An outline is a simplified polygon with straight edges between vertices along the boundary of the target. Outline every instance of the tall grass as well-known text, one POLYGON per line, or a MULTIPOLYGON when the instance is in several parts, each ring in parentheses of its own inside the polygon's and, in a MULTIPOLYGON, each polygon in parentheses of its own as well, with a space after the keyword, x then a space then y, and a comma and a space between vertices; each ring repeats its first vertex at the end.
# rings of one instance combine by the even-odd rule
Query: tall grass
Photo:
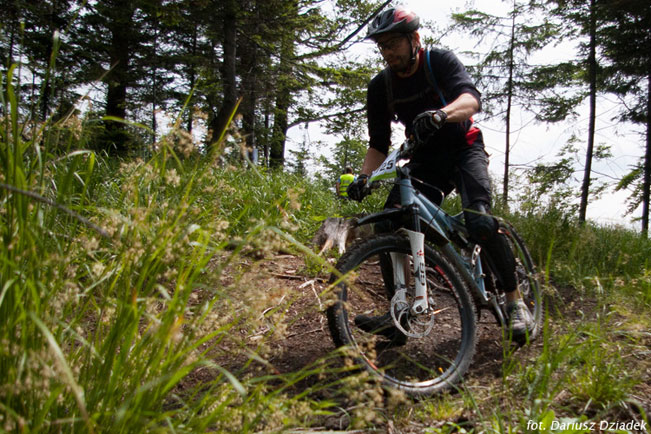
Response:
MULTIPOLYGON (((0 229, 3 239, 0 256, 0 430, 26 432, 202 432, 208 430, 242 432, 300 424, 308 415, 318 414, 324 405, 304 395, 287 396, 283 387, 271 387, 272 379, 243 377, 218 364, 225 356, 245 367, 254 359, 264 361, 265 341, 252 348, 237 336, 253 334, 263 324, 281 324, 284 314, 267 308, 282 301, 286 288, 263 288, 235 264, 237 255, 250 252, 258 256, 300 246, 287 243, 288 238, 306 241, 320 220, 306 216, 326 216, 335 199, 313 194, 313 186, 296 177, 223 166, 191 151, 169 138, 163 139, 151 159, 110 160, 87 151, 64 151, 71 131, 61 123, 44 122, 28 137, 13 86, 12 68, 6 78, 7 88, 1 91, 4 117, 0 123, 0 162, 2 166, 0 197, 0 229)), ((83 129, 72 131, 85 141, 83 129)), ((288 376, 283 381, 287 384, 299 381, 288 376)))
MULTIPOLYGON (((648 312, 651 305, 649 271, 650 241, 627 229, 578 223, 571 217, 554 208, 535 215, 512 214, 507 216, 525 240, 540 270, 547 289, 545 326, 539 340, 527 348, 505 350, 501 378, 488 389, 484 385, 466 384, 459 396, 447 396, 436 401, 436 408, 450 408, 465 409, 464 416, 427 431, 434 433, 456 432, 517 433, 591 433, 603 422, 635 422, 648 428, 649 420, 645 404, 639 399, 649 390, 645 372, 651 367, 648 362, 649 326, 648 312)), ((431 409, 431 402, 425 402, 420 408, 431 409)))
POLYGON ((579 292, 595 293, 599 294, 617 292, 626 294, 640 306, 651 307, 651 280, 649 275, 651 268, 651 240, 645 239, 631 230, 615 226, 600 226, 593 223, 580 224, 572 218, 555 209, 550 209, 540 214, 523 216, 518 214, 509 216, 526 240, 536 263, 552 277, 556 285, 570 287, 579 292))
POLYGON ((526 432, 528 421, 545 422, 552 417, 597 418, 624 402, 640 377, 629 361, 639 353, 624 345, 645 346, 638 329, 650 326, 641 319, 651 303, 651 275, 648 262, 651 245, 636 235, 620 229, 578 225, 553 211, 538 216, 509 216, 528 243, 536 261, 554 283, 604 300, 595 307, 598 316, 568 331, 552 309, 539 347, 505 354, 503 376, 487 398, 468 384, 464 393, 414 403, 391 395, 385 400, 380 389, 365 377, 316 381, 304 391, 293 388, 301 381, 351 367, 330 366, 327 357, 300 371, 283 375, 253 374, 252 365, 263 365, 271 350, 268 339, 282 337, 288 320, 285 311, 293 297, 287 288, 267 285, 249 264, 284 250, 319 261, 306 246, 323 219, 330 216, 351 215, 380 209, 384 195, 378 193, 361 204, 337 201, 327 187, 298 176, 226 165, 198 153, 179 130, 162 139, 150 159, 114 160, 76 147, 93 136, 91 119, 70 119, 28 127, 14 92, 11 68, 0 93, 4 117, 0 122, 0 232, 3 238, 0 254, 0 432, 258 432, 308 426, 337 406, 337 392, 355 401, 348 418, 361 427, 378 427, 383 417, 407 424, 419 422, 431 432, 472 431, 460 418, 472 412, 474 425, 487 432, 526 432), (254 343, 246 338, 253 335, 264 337, 254 343))

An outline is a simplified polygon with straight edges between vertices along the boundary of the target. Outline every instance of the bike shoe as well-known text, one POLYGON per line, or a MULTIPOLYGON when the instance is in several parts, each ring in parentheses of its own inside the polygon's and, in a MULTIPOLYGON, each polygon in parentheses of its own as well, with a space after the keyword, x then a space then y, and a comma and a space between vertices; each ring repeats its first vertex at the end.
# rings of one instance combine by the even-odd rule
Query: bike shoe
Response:
POLYGON ((533 331, 534 325, 534 319, 524 301, 521 299, 514 302, 508 302, 506 308, 509 320, 509 326, 512 333, 513 337, 520 337, 525 336, 533 331))
POLYGON ((381 346, 386 349, 393 347, 402 346, 406 344, 407 340, 407 336, 402 333, 398 328, 393 325, 393 320, 389 312, 385 314, 378 316, 357 315, 354 319, 355 325, 365 332, 383 336, 389 339, 389 343, 381 346))

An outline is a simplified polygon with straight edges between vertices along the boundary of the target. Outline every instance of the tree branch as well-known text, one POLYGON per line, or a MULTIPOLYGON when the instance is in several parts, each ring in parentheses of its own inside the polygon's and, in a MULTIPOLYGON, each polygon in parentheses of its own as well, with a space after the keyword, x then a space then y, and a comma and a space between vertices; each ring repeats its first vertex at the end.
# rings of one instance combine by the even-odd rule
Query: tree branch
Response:
POLYGON ((350 115, 362 112, 367 108, 365 106, 358 109, 348 110, 341 112, 333 113, 320 116, 315 118, 307 119, 297 119, 289 124, 290 128, 301 124, 310 123, 332 118, 334 117, 350 115))

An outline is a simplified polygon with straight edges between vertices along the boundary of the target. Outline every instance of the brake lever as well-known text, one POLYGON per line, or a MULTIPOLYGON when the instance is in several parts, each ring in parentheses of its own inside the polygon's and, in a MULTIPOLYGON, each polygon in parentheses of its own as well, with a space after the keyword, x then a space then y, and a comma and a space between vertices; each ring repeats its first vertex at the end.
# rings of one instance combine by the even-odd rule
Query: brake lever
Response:
POLYGON ((418 147, 418 145, 413 135, 410 136, 410 137, 405 140, 401 146, 400 154, 400 158, 410 158, 418 147))

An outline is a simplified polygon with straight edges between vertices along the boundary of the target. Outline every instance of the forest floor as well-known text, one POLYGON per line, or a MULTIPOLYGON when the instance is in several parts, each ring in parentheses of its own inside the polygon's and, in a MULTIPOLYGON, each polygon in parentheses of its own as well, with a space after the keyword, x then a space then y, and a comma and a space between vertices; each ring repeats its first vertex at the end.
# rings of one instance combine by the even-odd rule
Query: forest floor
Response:
MULTIPOLYGON (((478 324, 477 350, 472 364, 465 378, 465 385, 475 398, 472 406, 464 405, 463 397, 459 397, 462 408, 450 412, 450 420, 427 420, 427 416, 411 417, 410 407, 418 406, 419 402, 409 400, 407 406, 385 406, 379 410, 382 416, 374 431, 353 430, 350 424, 350 409, 359 404, 329 388, 314 387, 314 392, 309 391, 318 383, 337 384, 334 378, 312 375, 292 384, 288 393, 307 393, 313 399, 335 400, 339 405, 332 410, 334 414, 317 418, 304 427, 316 432, 327 430, 354 432, 418 433, 450 422, 462 425, 469 433, 473 427, 473 421, 496 412, 494 395, 504 394, 504 368, 505 352, 501 332, 491 314, 484 311, 478 324)), ((283 303, 285 327, 282 334, 266 341, 271 350, 266 357, 267 362, 256 368, 256 375, 284 375, 298 372, 310 366, 318 366, 320 360, 327 360, 330 364, 337 363, 336 358, 329 357, 335 348, 329 333, 324 307, 326 302, 321 294, 327 287, 327 278, 310 276, 306 272, 303 257, 287 254, 256 261, 255 273, 260 273, 255 280, 264 281, 264 287, 285 287, 292 301, 283 303)), ((547 300, 550 317, 560 332, 575 329, 580 322, 588 320, 602 308, 596 299, 583 296, 568 288, 564 290, 555 290, 555 294, 547 300), (580 307, 582 315, 572 314, 580 307)), ((651 414, 651 362, 647 360, 642 367, 637 360, 635 369, 648 374, 634 387, 632 395, 647 414, 651 414)), ((522 363, 536 359, 542 350, 542 338, 530 345, 517 349, 512 357, 522 363)), ((507 402, 499 403, 507 408, 513 404, 514 394, 508 394, 507 402)), ((651 350, 651 338, 647 334, 643 344, 651 350)), ((238 370, 237 361, 231 360, 229 369, 238 370)), ((609 415, 630 420, 634 415, 609 415)), ((327 374, 339 377, 343 374, 327 374)))

